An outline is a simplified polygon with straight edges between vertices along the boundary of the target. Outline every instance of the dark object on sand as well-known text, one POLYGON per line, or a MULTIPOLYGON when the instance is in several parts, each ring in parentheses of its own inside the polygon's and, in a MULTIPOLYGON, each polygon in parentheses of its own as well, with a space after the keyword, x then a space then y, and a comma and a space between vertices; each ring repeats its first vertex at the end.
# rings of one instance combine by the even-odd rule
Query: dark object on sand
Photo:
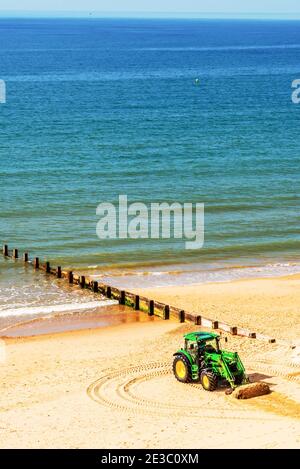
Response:
POLYGON ((257 383, 253 383, 243 386, 241 386, 236 389, 232 392, 232 396, 238 399, 247 399, 264 395, 270 393, 270 388, 268 384, 267 383, 259 382, 255 382, 257 383))

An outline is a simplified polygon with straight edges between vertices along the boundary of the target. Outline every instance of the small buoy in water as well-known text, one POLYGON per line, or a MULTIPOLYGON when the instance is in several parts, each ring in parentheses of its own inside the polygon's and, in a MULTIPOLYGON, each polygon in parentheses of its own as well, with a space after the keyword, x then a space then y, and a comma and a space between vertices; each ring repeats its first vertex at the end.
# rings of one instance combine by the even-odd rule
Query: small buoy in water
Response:
POLYGON ((197 77, 194 81, 195 86, 196 85, 199 85, 200 83, 199 77, 198 79, 197 77))

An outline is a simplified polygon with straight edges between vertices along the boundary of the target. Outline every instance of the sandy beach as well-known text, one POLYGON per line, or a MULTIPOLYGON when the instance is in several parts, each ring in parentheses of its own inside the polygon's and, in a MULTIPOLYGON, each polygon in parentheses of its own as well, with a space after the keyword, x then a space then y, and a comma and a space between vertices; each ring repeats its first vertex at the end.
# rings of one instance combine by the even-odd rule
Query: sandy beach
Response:
POLYGON ((300 199, 299 142, 300 78, 300 1, 291 0, 239 2, 133 2, 63 1, 59 2, 0 1, 0 102, 2 143, 0 149, 0 234, 2 254, 0 258, 0 449, 173 449, 217 449, 221 448, 300 449, 300 199), (186 332, 209 331, 220 335, 194 334, 183 340, 186 332))
POLYGON ((136 289, 135 291, 150 298, 154 298, 165 303, 203 315, 212 319, 227 322, 232 325, 248 328, 257 332, 262 333, 287 342, 300 344, 300 322, 299 315, 300 293, 300 275, 292 275, 285 277, 237 280, 229 282, 209 283, 205 284, 167 287, 151 289, 136 289))
MULTIPOLYGON (((151 322, 133 323, 103 328, 44 335, 28 338, 5 338, 7 359, 0 367, 1 390, 0 405, 0 444, 1 448, 187 448, 300 448, 300 359, 299 348, 291 349, 288 338, 286 344, 272 344, 252 339, 230 336, 225 348, 238 351, 245 364, 251 381, 263 380, 269 384, 273 393, 247 401, 239 401, 225 394, 223 388, 211 393, 203 390, 200 384, 180 384, 172 375, 172 354, 182 345, 182 336, 185 332, 195 330, 195 326, 189 323, 179 324, 173 320, 165 321, 158 318, 151 322)), ((190 308, 201 301, 203 310, 220 317, 259 327, 269 332, 283 331, 288 332, 290 323, 293 327, 289 333, 296 339, 295 331, 300 329, 295 317, 298 279, 273 279, 194 287, 155 290, 155 298, 166 300, 172 296, 172 301, 190 308), (290 313, 290 317, 279 313, 286 302, 285 311, 290 313), (263 310, 268 318, 262 324, 263 310), (288 300, 288 291, 293 293, 288 300)))

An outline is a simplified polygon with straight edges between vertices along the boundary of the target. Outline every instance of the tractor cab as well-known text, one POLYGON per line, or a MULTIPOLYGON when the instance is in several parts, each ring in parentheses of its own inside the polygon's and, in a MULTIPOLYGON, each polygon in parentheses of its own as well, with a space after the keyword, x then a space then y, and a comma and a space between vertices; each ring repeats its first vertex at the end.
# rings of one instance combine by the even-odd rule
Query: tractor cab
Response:
POLYGON ((185 349, 188 353, 195 354, 195 353, 199 356, 203 356, 205 352, 216 353, 220 353, 220 348, 219 344, 220 340, 220 336, 216 333, 202 332, 195 332, 184 335, 185 343, 185 349))
POLYGON ((204 389, 211 391, 216 389, 219 381, 226 380, 233 390, 238 385, 248 382, 244 367, 237 353, 220 349, 220 335, 212 332, 205 332, 201 331, 189 333, 184 336, 184 348, 180 349, 174 354, 173 371, 175 376, 178 381, 183 382, 200 381, 204 389))

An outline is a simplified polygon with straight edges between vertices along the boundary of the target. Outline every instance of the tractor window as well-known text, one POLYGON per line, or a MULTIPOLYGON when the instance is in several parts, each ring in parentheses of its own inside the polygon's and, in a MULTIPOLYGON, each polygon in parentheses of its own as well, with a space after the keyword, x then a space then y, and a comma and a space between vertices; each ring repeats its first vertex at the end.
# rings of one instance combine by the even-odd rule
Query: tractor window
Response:
POLYGON ((197 348, 198 350, 197 343, 195 342, 188 342, 187 347, 188 352, 193 356, 195 356, 197 353, 197 348))
POLYGON ((214 345, 208 344, 207 344, 205 348, 205 351, 208 352, 216 352, 216 349, 212 346, 214 345))

